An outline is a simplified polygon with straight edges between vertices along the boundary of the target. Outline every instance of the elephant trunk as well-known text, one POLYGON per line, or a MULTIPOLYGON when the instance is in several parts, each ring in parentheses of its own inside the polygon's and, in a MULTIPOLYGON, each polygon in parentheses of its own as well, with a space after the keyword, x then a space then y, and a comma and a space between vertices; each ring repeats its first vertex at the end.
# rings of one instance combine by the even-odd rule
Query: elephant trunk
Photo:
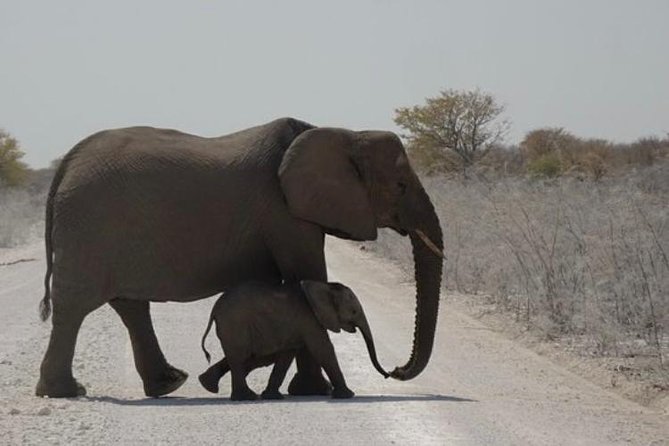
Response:
POLYGON ((400 380, 408 380, 414 378, 424 370, 430 358, 433 346, 438 313, 441 283, 443 250, 442 232, 435 210, 424 189, 420 186, 418 207, 421 211, 410 232, 415 267, 416 297, 417 302, 413 344, 410 358, 406 364, 393 370, 390 375, 394 378, 400 380))
POLYGON ((376 370, 387 379, 390 376, 383 368, 378 361, 374 342, 370 327, 366 319, 363 314, 363 320, 358 323, 357 325, 365 341, 368 352, 372 363, 376 370))

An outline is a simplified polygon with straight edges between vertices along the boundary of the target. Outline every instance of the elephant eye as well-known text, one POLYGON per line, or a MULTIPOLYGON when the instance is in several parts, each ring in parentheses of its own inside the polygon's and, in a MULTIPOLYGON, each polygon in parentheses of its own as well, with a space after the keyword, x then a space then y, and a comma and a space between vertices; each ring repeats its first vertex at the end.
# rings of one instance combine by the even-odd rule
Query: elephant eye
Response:
POLYGON ((406 184, 402 182, 398 182, 397 185, 399 189, 401 194, 403 194, 405 193, 407 189, 407 185, 406 184))

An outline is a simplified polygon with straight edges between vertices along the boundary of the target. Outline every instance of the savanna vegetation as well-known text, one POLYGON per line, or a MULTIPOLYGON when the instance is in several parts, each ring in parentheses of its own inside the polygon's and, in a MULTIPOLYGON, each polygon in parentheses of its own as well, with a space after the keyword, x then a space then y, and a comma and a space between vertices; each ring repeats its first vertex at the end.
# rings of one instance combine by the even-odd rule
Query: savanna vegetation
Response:
MULTIPOLYGON (((442 221, 447 258, 445 273, 445 286, 483 304, 487 310, 511 315, 518 324, 544 339, 569 345, 583 355, 632 359, 633 365, 620 368, 630 374, 649 375, 649 386, 658 391, 669 390, 669 212, 669 135, 643 137, 628 143, 578 137, 564 128, 546 127, 529 131, 518 145, 505 144, 504 137, 508 124, 504 116, 504 108, 489 94, 478 91, 447 91, 421 105, 396 109, 395 122, 406 132, 403 136, 414 164, 420 171, 442 221)), ((408 251, 398 236, 384 231, 378 244, 367 244, 368 248, 410 265, 410 259, 403 258, 408 251)))

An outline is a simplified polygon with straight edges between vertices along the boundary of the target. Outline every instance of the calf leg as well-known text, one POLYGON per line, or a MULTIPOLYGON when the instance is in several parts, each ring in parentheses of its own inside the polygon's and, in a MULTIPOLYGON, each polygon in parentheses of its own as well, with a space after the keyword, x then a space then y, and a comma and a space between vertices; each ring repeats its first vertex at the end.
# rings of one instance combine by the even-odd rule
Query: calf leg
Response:
POLYGON ((257 394, 247 386, 246 377, 249 371, 249 366, 242 361, 236 361, 228 356, 232 380, 232 385, 231 400, 235 401, 254 400, 258 398, 257 394))
MULTIPOLYGON (((201 374, 198 378, 203 387, 210 392, 215 393, 219 393, 219 381, 230 369, 228 361, 225 356, 223 359, 209 367, 205 372, 201 374)), ((265 357, 260 358, 251 358, 244 363, 244 376, 246 377, 249 373, 257 368, 271 364, 270 360, 265 357)))
POLYGON ((261 395, 263 399, 283 399, 283 396, 279 390, 284 380, 291 363, 295 355, 295 351, 290 351, 279 354, 273 368, 266 388, 261 395))
POLYGON ((226 358, 223 359, 209 367, 205 372, 201 374, 198 378, 202 386, 207 390, 212 393, 218 393, 219 389, 219 382, 222 376, 230 370, 228 362, 226 358))

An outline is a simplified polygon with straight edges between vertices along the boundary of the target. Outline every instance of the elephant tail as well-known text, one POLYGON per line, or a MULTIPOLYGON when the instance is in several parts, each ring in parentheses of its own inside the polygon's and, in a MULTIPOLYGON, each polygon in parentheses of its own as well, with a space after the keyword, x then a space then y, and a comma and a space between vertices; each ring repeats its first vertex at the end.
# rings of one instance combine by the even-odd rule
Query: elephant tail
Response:
POLYGON ((211 361, 211 356, 209 352, 207 350, 205 346, 205 341, 208 334, 213 324, 214 320, 214 312, 212 308, 212 312, 205 332, 200 343, 206 359, 209 364, 211 361))
POLYGON ((50 284, 53 265, 51 232, 53 217, 53 195, 55 195, 54 189, 57 189, 56 180, 53 180, 47 200, 45 222, 45 236, 46 258, 46 272, 44 281, 45 293, 43 298, 40 303, 39 308, 40 317, 42 321, 46 321, 49 317, 51 313, 51 288, 50 284))
POLYGON ((65 173, 65 166, 69 153, 61 162, 56 171, 49 190, 46 203, 45 226, 45 232, 44 236, 46 252, 46 272, 44 282, 45 293, 43 298, 40 303, 39 310, 41 320, 46 321, 49 317, 51 313, 51 280, 53 265, 52 231, 53 227, 53 204, 55 196, 65 173))
POLYGON ((45 224, 45 231, 44 235, 46 254, 46 270, 44 282, 45 294, 39 305, 39 311, 41 320, 46 321, 51 314, 51 279, 53 267, 53 255, 52 238, 53 226, 54 202, 56 194, 65 174, 67 166, 72 158, 76 155, 87 142, 97 135, 91 135, 74 146, 64 157, 56 169, 48 194, 46 203, 45 224))

